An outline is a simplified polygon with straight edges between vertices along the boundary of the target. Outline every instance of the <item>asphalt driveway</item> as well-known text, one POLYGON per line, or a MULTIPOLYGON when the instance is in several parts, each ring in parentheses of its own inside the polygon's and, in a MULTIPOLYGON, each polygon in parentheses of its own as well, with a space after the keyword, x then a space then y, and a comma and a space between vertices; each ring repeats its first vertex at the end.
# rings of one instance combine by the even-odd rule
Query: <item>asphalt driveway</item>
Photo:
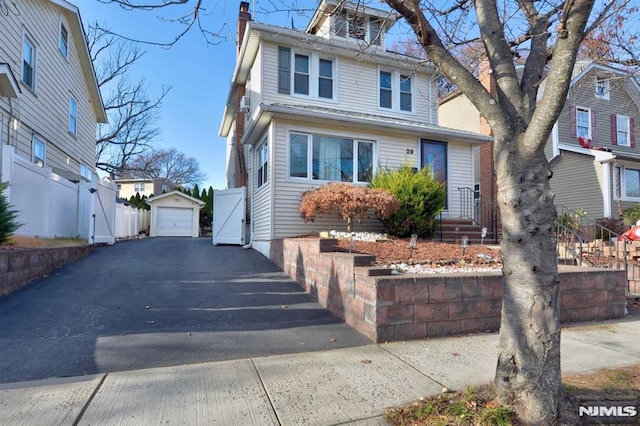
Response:
POLYGON ((149 238, 119 243, 110 247, 104 247, 13 294, 0 300, 0 383, 79 375, 322 350, 369 344, 367 340, 314 301, 272 263, 254 250, 243 250, 237 246, 213 246, 209 238, 149 238))

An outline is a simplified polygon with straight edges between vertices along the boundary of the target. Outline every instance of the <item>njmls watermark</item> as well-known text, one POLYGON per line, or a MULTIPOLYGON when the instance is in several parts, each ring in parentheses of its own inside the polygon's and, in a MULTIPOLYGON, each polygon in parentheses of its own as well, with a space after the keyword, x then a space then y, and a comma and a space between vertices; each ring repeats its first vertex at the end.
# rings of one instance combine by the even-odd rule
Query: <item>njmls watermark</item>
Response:
POLYGON ((581 403, 577 410, 581 421, 587 424, 636 424, 640 421, 638 401, 586 401, 581 403))

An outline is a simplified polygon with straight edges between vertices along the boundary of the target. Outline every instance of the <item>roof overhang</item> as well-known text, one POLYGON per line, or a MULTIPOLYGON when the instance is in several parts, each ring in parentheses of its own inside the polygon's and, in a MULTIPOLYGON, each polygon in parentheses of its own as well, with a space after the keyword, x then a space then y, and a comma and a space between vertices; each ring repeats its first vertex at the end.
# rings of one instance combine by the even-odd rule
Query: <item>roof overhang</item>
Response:
POLYGON ((18 83, 10 68, 9 64, 5 63, 0 63, 0 97, 16 98, 21 91, 18 83))
POLYGON ((169 192, 156 196, 151 197, 146 199, 145 202, 150 205, 155 201, 165 198, 173 196, 177 196, 181 197, 198 204, 202 208, 206 203, 203 201, 188 195, 178 190, 174 190, 169 192))
POLYGON ((388 117, 369 114, 360 114, 326 108, 276 104, 266 105, 261 103, 256 110, 241 142, 252 145, 258 142, 261 136, 274 118, 278 118, 315 124, 334 125, 338 123, 357 128, 371 130, 383 130, 387 132, 391 130, 400 133, 436 138, 443 141, 468 143, 478 145, 493 141, 492 137, 480 134, 407 120, 390 118, 388 117))

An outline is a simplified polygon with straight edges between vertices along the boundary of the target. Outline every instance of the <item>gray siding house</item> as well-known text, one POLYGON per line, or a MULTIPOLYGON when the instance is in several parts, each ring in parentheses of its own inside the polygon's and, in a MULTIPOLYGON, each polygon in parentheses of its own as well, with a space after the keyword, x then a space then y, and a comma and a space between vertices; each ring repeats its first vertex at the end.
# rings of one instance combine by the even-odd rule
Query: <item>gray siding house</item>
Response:
MULTIPOLYGON (((248 233, 252 247, 272 259, 277 242, 284 238, 345 227, 345 223, 329 218, 321 218, 310 224, 300 218, 298 209, 301 193, 335 180, 365 186, 378 168, 398 166, 407 163, 417 168, 435 164, 448 184, 447 216, 458 217, 460 204, 456 187, 473 185, 472 146, 491 140, 486 136, 439 126, 437 120, 437 72, 421 60, 388 51, 384 48, 387 30, 393 26, 397 18, 392 12, 334 0, 323 0, 304 31, 273 26, 251 21, 247 2, 241 2, 238 26, 239 41, 237 62, 219 134, 227 139, 227 184, 229 188, 246 186, 248 233)), ((356 230, 381 230, 380 225, 374 217, 362 224, 356 224, 356 230)))

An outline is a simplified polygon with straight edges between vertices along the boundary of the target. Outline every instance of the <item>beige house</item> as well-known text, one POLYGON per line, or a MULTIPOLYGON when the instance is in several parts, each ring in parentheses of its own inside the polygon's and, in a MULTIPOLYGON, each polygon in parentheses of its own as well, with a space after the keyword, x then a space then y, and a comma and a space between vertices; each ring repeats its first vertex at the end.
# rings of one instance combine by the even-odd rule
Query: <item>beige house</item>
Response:
POLYGON ((187 195, 177 190, 170 192, 149 198, 145 201, 151 206, 150 228, 149 237, 198 237, 200 232, 199 219, 199 213, 205 202, 187 195))
MULTIPOLYGON (((433 166, 448 187, 446 216, 460 216, 458 187, 473 185, 472 147, 491 139, 474 133, 439 127, 437 119, 437 72, 419 59, 390 52, 385 49, 387 31, 395 24, 397 16, 389 11, 336 0, 323 0, 304 31, 262 24, 251 20, 248 2, 240 2, 237 62, 219 133, 227 142, 227 187, 232 188, 247 187, 246 222, 250 224, 248 235, 253 248, 272 259, 282 238, 323 230, 344 228, 344 223, 330 218, 320 218, 312 223, 305 223, 300 217, 298 206, 302 192, 336 180, 365 186, 379 168, 398 166, 406 162, 415 167, 433 166)), ((356 225, 356 230, 381 230, 379 222, 371 217, 366 223, 356 225)))
MULTIPOLYGON (((617 68, 588 61, 576 63, 567 100, 545 149, 546 157, 550 161, 553 173, 550 183, 555 196, 555 205, 583 211, 591 219, 620 217, 624 209, 640 204, 640 147, 636 147, 636 136, 640 119, 640 84, 633 76, 617 68)), ((440 122, 452 127, 474 131, 491 132, 469 100, 462 93, 456 93, 443 100, 439 108, 440 122)), ((475 179, 484 197, 491 197, 487 187, 493 182, 490 145, 477 150, 474 157, 475 179)), ((544 80, 538 93, 541 97, 544 90, 544 80)), ((487 87, 492 84, 488 80, 487 87)))
POLYGON ((128 200, 132 197, 139 193, 141 197, 143 196, 150 197, 154 195, 160 195, 176 189, 176 185, 168 179, 161 178, 153 179, 122 178, 113 180, 116 185, 117 195, 116 193, 117 198, 122 198, 128 200))
POLYGON ((0 17, 0 144, 13 146, 17 154, 41 167, 48 166, 58 175, 73 181, 91 181, 95 170, 95 150, 96 124, 106 122, 106 116, 90 57, 78 7, 64 0, 22 0, 11 2, 3 2, 0 17))

